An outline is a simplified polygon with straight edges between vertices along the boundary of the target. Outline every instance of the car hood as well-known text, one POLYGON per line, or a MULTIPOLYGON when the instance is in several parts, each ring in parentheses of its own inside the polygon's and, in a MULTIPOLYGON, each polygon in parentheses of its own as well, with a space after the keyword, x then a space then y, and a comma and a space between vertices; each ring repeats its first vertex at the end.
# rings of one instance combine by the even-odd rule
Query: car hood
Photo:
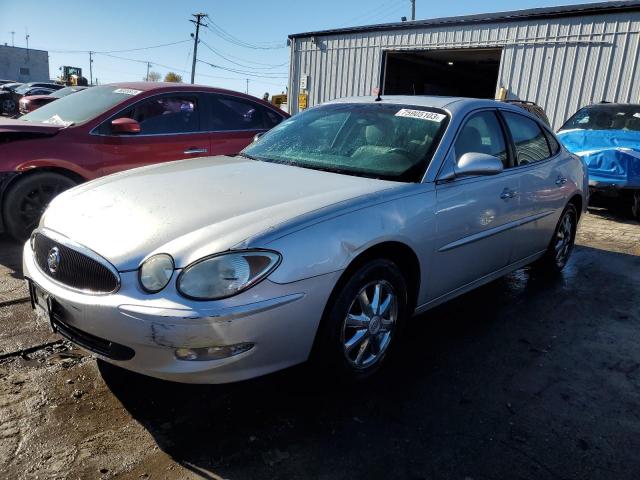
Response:
POLYGON ((64 128, 64 125, 60 125, 37 122, 30 122, 22 120, 14 119, 0 118, 0 134, 7 133, 31 133, 47 135, 54 135, 64 128))
POLYGON ((249 237, 265 231, 298 216, 336 203, 394 187, 397 183, 250 160, 245 158, 220 156, 200 158, 144 167, 102 178, 67 191, 53 201, 43 217, 40 226, 53 230, 94 251, 108 260, 119 270, 135 269, 147 255, 164 252, 171 254, 180 268, 201 257, 229 249, 249 237))

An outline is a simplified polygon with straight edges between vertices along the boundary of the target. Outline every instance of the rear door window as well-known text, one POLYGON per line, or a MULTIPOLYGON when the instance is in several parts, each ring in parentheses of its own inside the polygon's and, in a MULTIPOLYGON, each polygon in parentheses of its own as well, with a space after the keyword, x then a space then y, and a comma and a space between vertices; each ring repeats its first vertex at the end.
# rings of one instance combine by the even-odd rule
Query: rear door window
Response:
POLYGON ((208 117, 209 129, 215 131, 268 130, 282 121, 282 117, 271 111, 267 108, 259 104, 243 98, 217 94, 209 94, 209 113, 208 117))
POLYGON ((515 146, 517 163, 519 165, 525 165, 533 163, 549 158, 551 155, 546 137, 541 128, 535 121, 522 115, 504 111, 502 113, 509 129, 515 146))

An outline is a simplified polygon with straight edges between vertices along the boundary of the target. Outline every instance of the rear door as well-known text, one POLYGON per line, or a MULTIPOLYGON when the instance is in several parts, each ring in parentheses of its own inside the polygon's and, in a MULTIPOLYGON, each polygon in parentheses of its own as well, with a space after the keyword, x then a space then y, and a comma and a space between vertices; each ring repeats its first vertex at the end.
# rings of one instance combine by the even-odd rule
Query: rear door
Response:
POLYGON ((209 155, 209 136, 202 128, 202 109, 203 101, 200 94, 192 92, 176 92, 146 98, 115 115, 98 127, 94 133, 102 136, 101 152, 103 161, 103 174, 108 174, 127 169, 145 165, 209 155), (139 122, 141 130, 139 134, 115 134, 111 132, 111 120, 124 117, 134 119, 139 122))
POLYGON ((206 113, 203 119, 203 123, 208 131, 211 151, 211 155, 233 155, 238 153, 253 141, 256 134, 265 132, 282 121, 284 116, 258 103, 245 98, 228 94, 208 93, 203 94, 206 98, 206 113))
POLYGON ((491 109, 473 113, 466 119, 458 133, 453 147, 446 160, 451 168, 465 153, 474 152, 489 154, 501 159, 505 168, 502 173, 490 176, 459 177, 436 185, 437 206, 436 210, 437 236, 433 271, 439 273, 430 286, 430 299, 435 299, 488 275, 508 265, 514 236, 513 229, 518 219, 518 203, 519 177, 511 167, 512 162, 504 130, 495 110, 491 109))
POLYGON ((560 147, 553 137, 545 133, 544 128, 536 121, 527 116, 508 111, 501 111, 515 150, 516 164, 514 170, 518 172, 520 179, 520 200, 519 205, 522 224, 516 228, 512 262, 520 261, 547 248, 552 236, 561 211, 565 202, 566 178, 562 173, 560 147))

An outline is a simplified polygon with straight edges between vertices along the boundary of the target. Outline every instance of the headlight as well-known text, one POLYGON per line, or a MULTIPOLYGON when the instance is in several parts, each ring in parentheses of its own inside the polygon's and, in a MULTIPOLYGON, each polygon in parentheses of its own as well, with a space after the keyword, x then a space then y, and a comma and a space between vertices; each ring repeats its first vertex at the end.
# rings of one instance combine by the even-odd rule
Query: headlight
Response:
POLYGON ((270 251, 241 251, 239 252, 230 252, 216 255, 199 260, 184 269, 179 276, 177 282, 178 291, 186 297, 198 300, 211 300, 229 297, 237 294, 251 287, 269 275, 278 265, 281 258, 278 253, 270 251))
POLYGON ((167 254, 157 254, 150 257, 141 264, 139 271, 139 280, 141 285, 144 290, 150 293, 156 293, 166 287, 172 276, 174 268, 174 262, 171 256, 167 254))

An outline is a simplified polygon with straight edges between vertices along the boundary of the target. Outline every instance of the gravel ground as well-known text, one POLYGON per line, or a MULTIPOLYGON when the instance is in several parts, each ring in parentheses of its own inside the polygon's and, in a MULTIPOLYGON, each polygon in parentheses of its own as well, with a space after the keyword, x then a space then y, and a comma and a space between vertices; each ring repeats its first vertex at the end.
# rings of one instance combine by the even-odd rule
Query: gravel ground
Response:
POLYGON ((103 364, 65 342, 33 319, 20 273, 20 247, 0 236, 0 470, 5 478, 192 478, 221 479, 291 478, 526 479, 640 479, 640 311, 640 224, 604 210, 594 209, 583 219, 574 256, 560 278, 552 280, 535 277, 525 268, 416 318, 409 327, 401 356, 372 383, 348 388, 314 382, 301 367, 256 380, 227 386, 195 386, 156 381, 103 364))

